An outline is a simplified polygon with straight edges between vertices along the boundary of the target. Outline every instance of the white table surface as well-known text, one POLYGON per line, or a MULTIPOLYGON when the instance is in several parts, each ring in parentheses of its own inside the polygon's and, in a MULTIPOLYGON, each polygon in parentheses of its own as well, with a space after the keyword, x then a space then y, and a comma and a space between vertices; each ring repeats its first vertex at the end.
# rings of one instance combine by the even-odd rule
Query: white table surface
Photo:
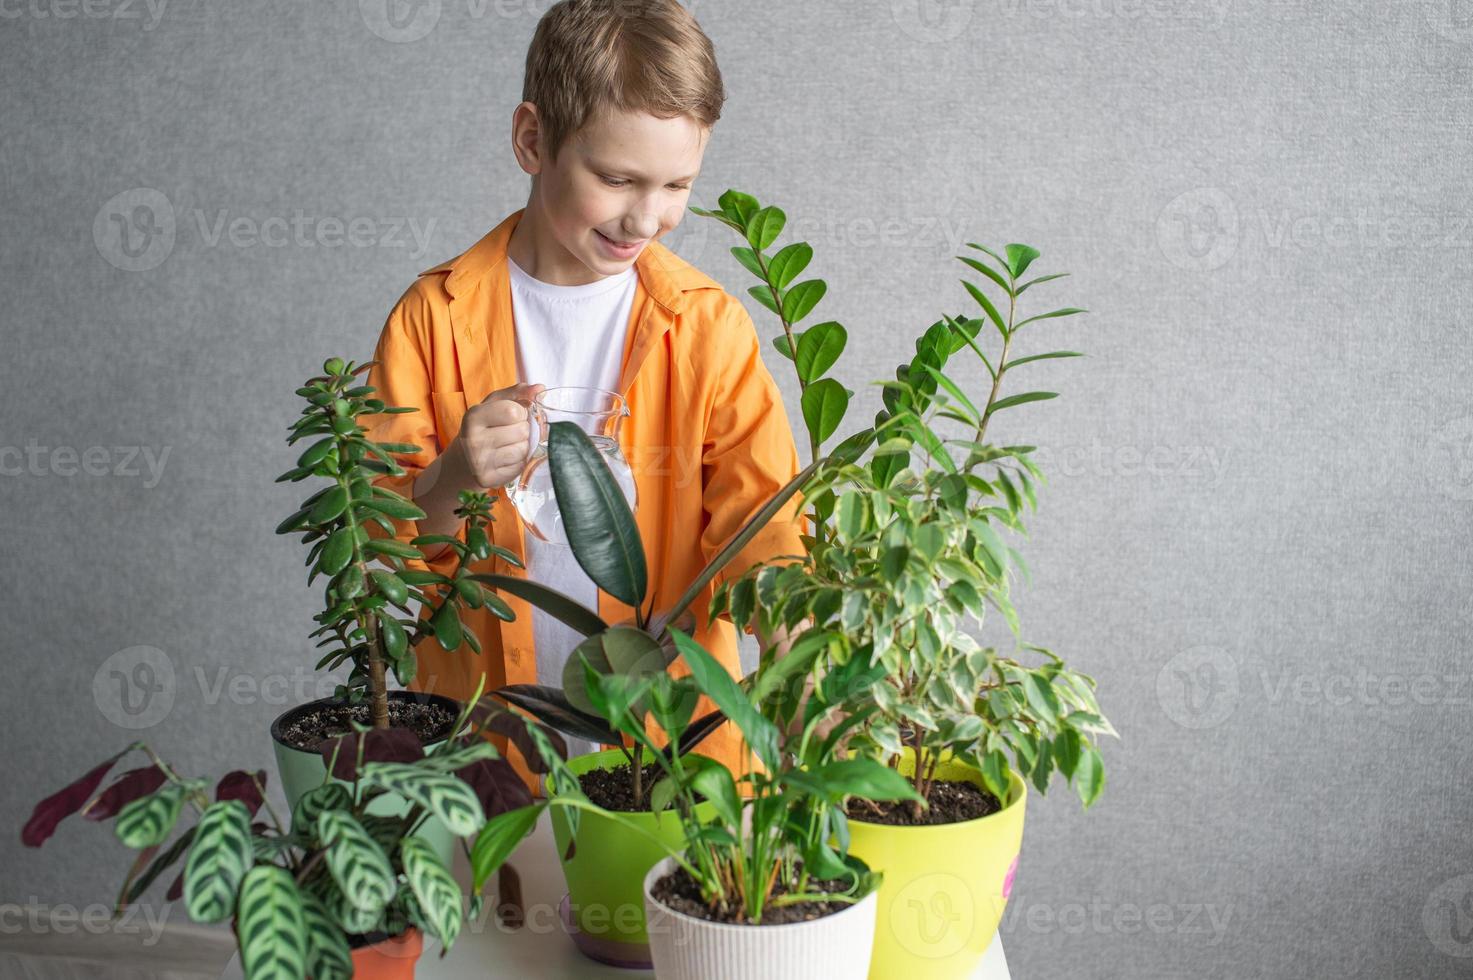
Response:
MULTIPOLYGON (((484 980, 488 978, 527 978, 531 980, 643 980, 655 976, 652 971, 620 969, 599 964, 581 955, 563 931, 557 915, 557 905, 566 890, 552 838, 549 817, 544 813, 532 835, 514 853, 512 861, 520 876, 526 923, 519 930, 510 930, 497 920, 488 898, 478 918, 467 921, 449 953, 442 960, 440 944, 427 936, 415 980, 484 980)), ((1001 941, 995 938, 975 976, 979 980, 1011 980, 1001 941)), ((471 874, 464 854, 457 851, 454 872, 468 894, 471 874)), ((237 960, 232 960, 221 980, 236 980, 241 977, 237 960)))

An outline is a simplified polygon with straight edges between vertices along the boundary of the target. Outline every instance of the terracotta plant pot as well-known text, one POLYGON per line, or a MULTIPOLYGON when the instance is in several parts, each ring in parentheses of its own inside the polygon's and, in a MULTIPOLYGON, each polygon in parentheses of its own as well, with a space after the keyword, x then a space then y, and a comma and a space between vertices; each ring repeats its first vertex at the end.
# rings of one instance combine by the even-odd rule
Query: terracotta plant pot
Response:
MULTIPOLYGON (((849 818, 850 852, 882 874, 871 976, 876 980, 961 980, 972 977, 996 934, 1011 887, 1023 834, 1028 789, 1016 772, 1009 771, 1011 790, 1002 810, 974 820, 931 826, 888 826, 849 818)), ((967 781, 985 789, 980 771, 943 758, 936 771, 937 778, 967 781)), ((898 770, 907 776, 914 772, 914 757, 908 748, 898 770)))
MULTIPOLYGON (((319 752, 300 749, 287 742, 283 733, 297 720, 320 706, 334 703, 334 699, 326 698, 298 705, 285 711, 273 721, 270 729, 278 772, 289 809, 295 809, 297 802, 306 792, 323 784, 327 774, 326 764, 319 752)), ((454 838, 439 819, 431 817, 425 821, 416 834, 429 842, 448 867, 453 856, 454 838)), ((390 701, 409 701, 440 704, 456 716, 461 707, 458 701, 439 695, 405 691, 390 691, 390 701)), ((398 815, 408 811, 411 805, 396 794, 386 794, 369 804, 368 812, 380 815, 398 815)), ((443 742, 441 738, 425 745, 426 751, 443 742)))
POLYGON ((351 950, 354 980, 413 980, 417 962, 422 953, 423 939, 419 930, 412 926, 400 935, 351 950))
MULTIPOLYGON (((655 882, 678 867, 671 857, 657 863, 645 876, 643 889, 655 975, 660 980, 863 980, 869 974, 876 915, 878 891, 874 891, 847 908, 813 920, 771 925, 742 925, 714 922, 669 909, 651 895, 655 882)), ((886 980, 901 980, 900 974, 886 980)))

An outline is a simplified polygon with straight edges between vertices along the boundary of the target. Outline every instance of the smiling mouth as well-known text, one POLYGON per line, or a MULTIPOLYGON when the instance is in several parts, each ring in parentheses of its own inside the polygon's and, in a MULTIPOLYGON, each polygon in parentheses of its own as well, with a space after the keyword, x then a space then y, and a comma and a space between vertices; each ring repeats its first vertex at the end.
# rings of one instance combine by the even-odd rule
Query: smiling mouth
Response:
POLYGON ((611 238, 600 231, 598 234, 611 244, 618 248, 625 249, 633 248, 645 243, 641 242, 623 242, 611 238))

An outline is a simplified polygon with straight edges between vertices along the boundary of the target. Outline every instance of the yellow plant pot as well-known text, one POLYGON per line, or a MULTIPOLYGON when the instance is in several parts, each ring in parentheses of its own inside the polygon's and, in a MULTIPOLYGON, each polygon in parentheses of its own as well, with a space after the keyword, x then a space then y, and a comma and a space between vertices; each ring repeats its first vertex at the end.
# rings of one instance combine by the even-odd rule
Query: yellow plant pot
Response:
MULTIPOLYGON (((871 980, 964 980, 973 976, 997 931, 1012 884, 1022 840, 1027 793, 1026 783, 1011 770, 1009 798, 1000 812, 966 822, 934 826, 885 826, 850 818, 851 852, 883 875, 870 976, 871 980)), ((935 770, 938 779, 967 781, 985 789, 980 772, 959 762, 943 760, 935 770)), ((914 758, 909 749, 899 765, 902 774, 914 774, 914 758)))

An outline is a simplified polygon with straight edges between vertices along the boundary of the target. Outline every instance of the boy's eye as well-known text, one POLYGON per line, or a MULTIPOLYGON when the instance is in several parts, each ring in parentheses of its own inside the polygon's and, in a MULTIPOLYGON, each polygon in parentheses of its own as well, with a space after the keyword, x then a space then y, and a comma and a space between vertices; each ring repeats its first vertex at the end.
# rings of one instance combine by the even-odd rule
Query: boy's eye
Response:
POLYGON ((629 183, 625 180, 617 179, 601 175, 601 180, 607 185, 613 187, 622 187, 629 183))

